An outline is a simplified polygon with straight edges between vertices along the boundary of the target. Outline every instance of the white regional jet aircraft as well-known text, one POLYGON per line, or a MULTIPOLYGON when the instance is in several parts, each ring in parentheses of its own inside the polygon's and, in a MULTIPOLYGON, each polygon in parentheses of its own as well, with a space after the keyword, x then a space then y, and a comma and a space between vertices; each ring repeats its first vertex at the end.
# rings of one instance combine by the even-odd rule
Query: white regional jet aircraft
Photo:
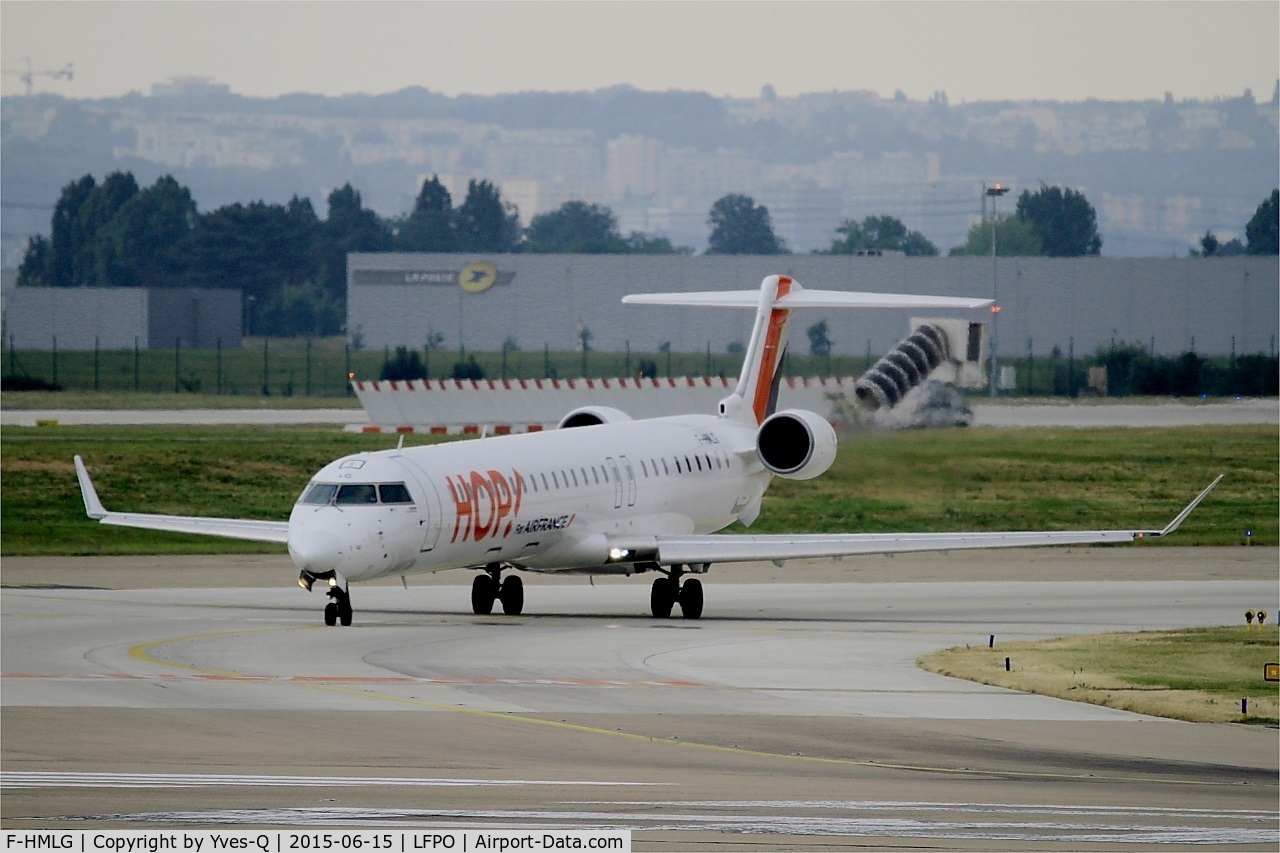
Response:
POLYGON ((826 472, 836 457, 837 437, 824 416, 804 410, 774 411, 790 312, 799 308, 915 308, 974 309, 991 303, 980 299, 806 290, 787 276, 769 276, 759 290, 631 295, 626 303, 757 308, 756 321, 737 388, 719 404, 719 413, 636 420, 610 407, 584 407, 565 415, 557 430, 349 455, 324 466, 307 484, 286 522, 109 512, 103 507, 79 455, 75 463, 88 516, 105 524, 167 530, 287 544, 304 589, 324 580, 331 599, 324 610, 327 625, 352 623, 349 582, 459 568, 479 569, 472 587, 473 612, 488 615, 498 600, 506 614, 520 614, 524 597, 521 577, 505 570, 591 574, 657 573, 650 596, 653 617, 666 618, 678 602, 685 619, 701 617, 704 591, 697 576, 719 561, 772 561, 865 554, 1126 541, 1171 533, 1209 492, 1216 480, 1164 529, 1027 532, 783 535, 712 535, 737 520, 749 526, 760 513, 763 494, 773 477, 806 480, 826 472))

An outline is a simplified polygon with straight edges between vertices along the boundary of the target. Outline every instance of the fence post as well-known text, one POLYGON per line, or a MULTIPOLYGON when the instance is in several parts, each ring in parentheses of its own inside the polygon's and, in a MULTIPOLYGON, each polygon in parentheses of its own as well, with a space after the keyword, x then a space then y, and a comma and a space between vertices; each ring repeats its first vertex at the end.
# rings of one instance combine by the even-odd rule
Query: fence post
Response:
POLYGON ((263 368, 262 391, 262 396, 270 396, 269 385, 269 339, 263 336, 263 368))
POLYGON ((1077 391, 1075 384, 1074 363, 1074 337, 1069 338, 1068 363, 1068 380, 1067 384, 1068 394, 1070 398, 1075 398, 1077 391))
POLYGON ((95 334, 94 363, 94 388, 95 392, 100 391, 100 337, 95 334))
POLYGON ((137 393, 140 389, 140 344, 139 337, 135 335, 134 348, 134 392, 137 393))

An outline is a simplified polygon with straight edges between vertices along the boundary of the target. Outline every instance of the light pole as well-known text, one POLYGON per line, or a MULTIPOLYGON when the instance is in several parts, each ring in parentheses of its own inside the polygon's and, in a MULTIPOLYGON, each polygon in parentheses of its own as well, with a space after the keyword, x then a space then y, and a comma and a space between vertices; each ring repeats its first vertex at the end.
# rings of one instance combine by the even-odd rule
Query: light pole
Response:
POLYGON ((990 395, 993 399, 997 396, 998 344, 997 320, 1001 310, 998 300, 998 291, 996 241, 996 200, 1008 192, 1009 188, 998 183, 990 187, 983 184, 983 216, 986 217, 986 198, 991 196, 991 254, 993 266, 993 303, 991 307, 990 370, 990 395))

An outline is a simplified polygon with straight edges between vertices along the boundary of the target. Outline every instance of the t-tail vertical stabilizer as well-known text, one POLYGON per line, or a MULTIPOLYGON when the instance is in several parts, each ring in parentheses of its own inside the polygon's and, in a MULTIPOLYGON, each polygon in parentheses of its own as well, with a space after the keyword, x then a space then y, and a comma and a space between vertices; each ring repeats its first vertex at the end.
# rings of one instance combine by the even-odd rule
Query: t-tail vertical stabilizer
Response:
POLYGON ((791 311, 800 308, 974 309, 989 306, 993 300, 957 297, 820 290, 807 290, 788 275, 772 275, 763 279, 759 291, 717 291, 637 294, 624 297, 623 303, 638 304, 756 308, 757 316, 737 386, 732 394, 720 402, 720 415, 758 426, 775 411, 791 311))

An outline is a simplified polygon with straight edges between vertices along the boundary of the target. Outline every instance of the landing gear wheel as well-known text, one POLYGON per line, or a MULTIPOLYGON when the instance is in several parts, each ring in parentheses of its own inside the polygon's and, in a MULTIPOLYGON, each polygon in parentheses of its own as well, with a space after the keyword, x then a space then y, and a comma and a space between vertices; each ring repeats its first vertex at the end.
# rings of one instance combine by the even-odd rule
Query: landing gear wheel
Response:
POLYGON ((337 624, 344 626, 351 626, 353 618, 353 609, 351 605, 349 595, 339 587, 332 587, 328 593, 330 600, 325 609, 324 616, 325 624, 332 627, 337 624))
POLYGON ((476 615, 488 615, 492 613, 497 594, 497 585, 489 574, 477 574, 473 581, 471 596, 471 600, 473 611, 476 615))
POLYGON ((670 617, 677 595, 677 584, 669 578, 664 576, 654 579, 651 590, 651 613, 654 618, 663 619, 670 617))
POLYGON ((690 579, 684 582, 680 589, 678 599, 684 619, 700 619, 703 609, 703 592, 701 582, 696 579, 690 579))
POLYGON ((522 578, 511 575, 502 582, 498 596, 501 603, 504 614, 511 615, 520 615, 523 609, 524 597, 522 578))

